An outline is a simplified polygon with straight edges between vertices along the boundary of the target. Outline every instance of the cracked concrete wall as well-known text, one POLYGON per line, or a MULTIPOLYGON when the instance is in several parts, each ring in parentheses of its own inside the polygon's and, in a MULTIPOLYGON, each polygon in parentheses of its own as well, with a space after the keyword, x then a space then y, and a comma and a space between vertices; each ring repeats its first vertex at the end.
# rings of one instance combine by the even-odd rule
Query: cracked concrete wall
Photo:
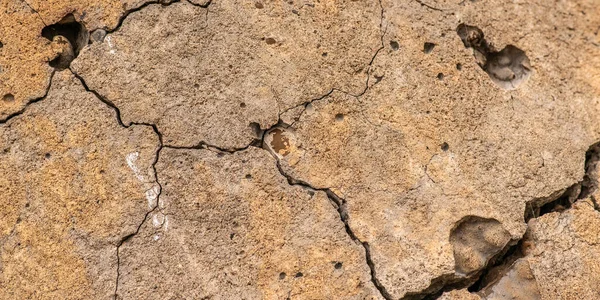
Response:
POLYGON ((66 1, 0 0, 0 203, 0 299, 464 299, 591 299, 599 297, 597 270, 598 203, 597 144, 600 140, 599 114, 600 76, 600 9, 595 0, 559 1, 484 1, 434 0, 284 1, 214 0, 210 1, 74 0, 66 1))

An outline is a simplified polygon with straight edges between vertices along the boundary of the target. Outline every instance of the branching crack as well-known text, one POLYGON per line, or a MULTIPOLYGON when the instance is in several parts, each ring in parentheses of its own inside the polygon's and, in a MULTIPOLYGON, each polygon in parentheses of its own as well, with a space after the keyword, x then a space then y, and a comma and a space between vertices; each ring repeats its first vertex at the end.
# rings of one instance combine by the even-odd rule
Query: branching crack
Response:
POLYGON ((115 106, 112 102, 105 97, 99 94, 97 91, 90 89, 83 78, 69 68, 73 75, 79 80, 86 91, 93 94, 102 102, 114 110, 118 124, 125 128, 129 128, 132 126, 144 126, 151 127, 154 133, 157 135, 159 143, 154 156, 154 159, 151 166, 154 174, 154 180, 158 186, 158 192, 156 196, 155 204, 152 209, 146 212, 143 219, 137 226, 136 231, 122 238, 116 246, 117 266, 115 284, 114 299, 118 299, 118 291, 120 275, 120 264, 121 260, 120 255, 120 247, 127 241, 139 233, 141 228, 148 218, 149 215, 156 210, 159 209, 160 197, 162 193, 162 188, 156 168, 156 164, 158 163, 161 151, 164 147, 162 133, 160 132, 155 124, 139 123, 133 122, 127 125, 125 125, 122 121, 119 108, 115 106))
MULTIPOLYGON (((294 117, 294 121, 291 125, 295 124, 301 117, 306 111, 308 106, 314 102, 322 100, 327 98, 335 92, 339 92, 347 95, 353 97, 358 98, 362 96, 369 90, 371 86, 369 85, 371 74, 372 67, 377 57, 381 50, 385 49, 384 37, 387 32, 387 25, 384 29, 385 11, 382 2, 382 0, 378 0, 381 9, 380 16, 380 22, 379 27, 381 35, 380 36, 380 45, 371 58, 367 66, 367 72, 365 84, 365 88, 357 94, 352 93, 338 88, 333 88, 324 94, 320 96, 307 101, 292 107, 286 109, 280 112, 278 117, 281 122, 281 116, 287 112, 302 106, 303 108, 301 112, 296 116, 294 117)), ((377 81, 373 85, 378 83, 384 78, 377 78, 377 81)))
MULTIPOLYGON (((274 155, 276 161, 276 165, 280 174, 286 178, 289 185, 294 186, 300 186, 312 190, 325 192, 331 202, 336 209, 342 222, 343 222, 346 233, 353 241, 361 245, 365 249, 366 262, 370 270, 371 280, 384 299, 392 299, 392 297, 378 279, 376 275, 376 269, 371 254, 368 242, 363 242, 355 235, 350 226, 348 221, 349 217, 347 210, 347 205, 346 200, 340 197, 329 188, 317 188, 304 181, 293 178, 284 171, 278 158, 274 155)), ((267 149, 264 150, 270 153, 267 149)))
POLYGON ((445 9, 441 9, 433 6, 426 3, 421 0, 414 0, 422 6, 424 6, 432 10, 437 11, 443 12, 447 10, 445 9))

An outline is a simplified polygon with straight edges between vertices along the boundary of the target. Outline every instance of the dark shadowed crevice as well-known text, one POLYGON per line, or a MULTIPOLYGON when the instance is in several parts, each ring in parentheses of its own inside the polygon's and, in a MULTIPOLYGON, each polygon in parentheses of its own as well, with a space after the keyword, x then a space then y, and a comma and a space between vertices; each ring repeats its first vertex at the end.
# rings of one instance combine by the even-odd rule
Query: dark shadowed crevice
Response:
POLYGON ((41 35, 53 43, 60 45, 61 51, 58 56, 49 62, 49 65, 59 70, 65 69, 69 67, 71 62, 78 56, 80 51, 88 44, 89 37, 89 33, 82 23, 77 22, 73 14, 68 14, 57 23, 47 26, 42 29, 41 35))
MULTIPOLYGON (((459 278, 454 274, 434 279, 429 287, 420 293, 408 294, 403 299, 407 300, 420 299, 436 299, 441 296, 443 292, 466 288, 471 292, 478 293, 489 287, 503 276, 509 270, 513 263, 524 256, 531 244, 528 240, 527 233, 520 239, 511 241, 481 269, 477 271, 475 275, 465 278, 459 278)), ((537 218, 547 213, 560 212, 570 209, 576 201, 590 197, 596 210, 600 211, 598 203, 593 195, 598 187, 598 172, 597 167, 600 162, 600 143, 591 145, 586 153, 585 160, 585 174, 581 180, 571 186, 553 193, 547 197, 532 200, 527 203, 524 214, 524 219, 526 223, 533 218, 537 218)))
MULTIPOLYGON (((547 197, 535 199, 527 203, 524 217, 526 222, 533 218, 536 218, 548 213, 555 212, 561 212, 571 208, 573 203, 591 196, 595 193, 598 188, 598 165, 600 162, 600 143, 596 143, 591 146, 586 153, 585 160, 585 174, 581 180, 566 189, 558 191, 547 197)), ((594 197, 590 197, 594 201, 594 197)))

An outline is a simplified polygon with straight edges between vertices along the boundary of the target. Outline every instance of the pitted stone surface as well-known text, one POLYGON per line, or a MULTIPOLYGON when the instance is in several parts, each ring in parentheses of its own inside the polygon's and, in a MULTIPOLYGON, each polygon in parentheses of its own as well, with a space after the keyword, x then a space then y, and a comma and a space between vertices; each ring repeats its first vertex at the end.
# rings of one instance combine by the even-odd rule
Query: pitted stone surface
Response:
POLYGON ((574 184, 595 177, 593 168, 583 166, 589 146, 600 141, 600 8, 596 0, 556 1, 447 0, 269 1, 225 0, 154 1, 128 0, 85 1, 0 0, 0 172, 0 247, 0 299, 78 299, 115 297, 126 299, 168 298, 359 299, 424 299, 441 295, 442 299, 594 299, 598 295, 597 264, 597 193, 583 196, 574 184), (80 55, 64 36, 42 37, 43 29, 66 18, 85 26, 80 55), (569 188, 577 202, 539 216, 540 208, 569 188), (495 280, 489 271, 498 262, 511 262, 495 280), (526 245, 521 257, 511 251, 526 245), (47 64, 59 57, 57 70, 47 64))
POLYGON ((168 6, 152 5, 130 15, 118 32, 107 35, 103 43, 91 45, 74 64, 74 70, 86 79, 89 86, 120 107, 124 123, 140 122, 157 124, 168 145, 193 146, 203 142, 225 148, 242 148, 256 138, 250 124, 257 123, 264 129, 277 123, 279 113, 327 93, 334 88, 357 94, 364 91, 370 62, 381 45, 381 7, 377 1, 355 1, 317 2, 305 5, 291 2, 213 1, 207 9, 182 2, 168 6))
POLYGON ((336 211, 324 192, 317 192, 298 186, 290 186, 275 166, 274 159, 264 150, 252 148, 244 151, 224 156, 209 150, 183 150, 163 149, 157 167, 164 190, 160 198, 160 208, 131 241, 123 245, 120 251, 121 258, 119 297, 149 299, 179 298, 196 299, 207 297, 224 299, 380 299, 378 293, 372 284, 363 248, 347 235, 336 211))
POLYGON ((118 24, 119 20, 126 11, 143 5, 143 0, 59 0, 1 0, 0 5, 0 121, 22 110, 29 102, 44 96, 49 84, 52 68, 48 66, 48 62, 55 58, 65 49, 45 38, 41 34, 44 27, 58 22, 71 12, 77 21, 83 23, 89 31, 97 28, 114 29, 118 24))
POLYGON ((158 146, 158 139, 150 127, 123 128, 115 122, 114 111, 96 99, 94 95, 85 91, 69 71, 63 71, 54 76, 51 90, 45 99, 29 106, 25 113, 0 125, 0 193, 0 295, 0 299, 66 299, 107 298, 114 293, 116 268, 116 246, 122 238, 135 232, 139 224, 156 200, 147 197, 147 191, 156 188, 152 166, 158 146))
MULTIPOLYGON (((285 118, 292 121, 290 127, 281 127, 290 146, 278 151, 283 171, 293 178, 320 188, 330 188, 347 201, 350 228, 361 240, 369 243, 378 278, 393 298, 436 292, 443 284, 465 279, 457 269, 449 238, 451 231, 463 217, 472 216, 496 220, 509 232, 513 243, 523 235, 526 228, 523 218, 525 203, 534 199, 546 197, 582 179, 586 149, 600 138, 598 123, 592 121, 599 110, 597 85, 588 80, 567 80, 563 78, 581 78, 598 50, 589 45, 587 34, 598 21, 586 23, 574 16, 582 14, 575 7, 565 4, 549 11, 542 1, 523 3, 518 11, 503 1, 494 2, 494 11, 481 10, 479 2, 444 2, 443 11, 432 10, 415 2, 384 2, 386 34, 383 44, 390 45, 380 52, 373 64, 371 86, 363 96, 355 97, 335 92, 330 97, 313 102, 307 109, 285 118), (501 90, 475 62, 471 49, 466 49, 455 30, 461 22, 478 25, 499 49, 512 43, 527 52, 534 73, 514 91, 501 90), (572 34, 568 28, 559 29, 546 17, 548 13, 578 29, 572 34), (558 42, 563 35, 570 35, 569 45, 558 42), (425 42, 437 45, 430 51, 424 51, 425 42), (581 59, 572 59, 572 53, 580 53, 581 59), (434 26, 424 20, 439 20, 434 26)), ((581 2, 581 6, 593 11, 598 9, 589 2, 581 2)), ((264 144, 270 148, 273 137, 267 137, 264 144)))

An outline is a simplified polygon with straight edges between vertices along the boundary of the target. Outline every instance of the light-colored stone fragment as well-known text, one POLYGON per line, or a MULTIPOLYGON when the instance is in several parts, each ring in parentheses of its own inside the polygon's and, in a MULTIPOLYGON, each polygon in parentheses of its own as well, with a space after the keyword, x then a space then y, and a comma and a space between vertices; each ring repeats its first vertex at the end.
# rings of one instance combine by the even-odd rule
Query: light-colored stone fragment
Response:
POLYGON ((0 121, 20 111, 30 102, 44 96, 48 87, 52 69, 47 63, 62 53, 65 49, 41 36, 43 28, 58 22, 69 14, 73 14, 76 20, 81 23, 90 31, 97 28, 114 29, 118 24, 120 19, 126 11, 140 6, 145 2, 141 0, 12 0, 1 0, 0 5, 0 121))
POLYGON ((223 155, 207 150, 184 150, 162 149, 157 168, 164 189, 160 199, 160 212, 153 213, 152 222, 146 222, 138 234, 120 248, 120 274, 119 297, 125 299, 163 299, 167 298, 200 299, 205 297, 223 299, 380 299, 379 293, 372 284, 363 246, 350 239, 336 210, 325 194, 296 186, 290 186, 277 169, 273 158, 263 149, 251 148, 242 152, 223 155))
POLYGON ((600 265, 597 259, 597 255, 600 250, 600 240, 597 229, 600 224, 600 212, 596 210, 593 202, 590 198, 576 202, 572 208, 561 213, 557 212, 549 213, 530 221, 524 244, 527 244, 525 256, 516 260, 495 281, 490 283, 478 294, 484 299, 497 300, 519 300, 540 299, 544 300, 559 299, 596 299, 600 294, 600 265))
POLYGON ((152 166, 158 146, 158 138, 149 126, 136 126, 126 129, 118 125, 114 111, 85 90, 69 71, 63 71, 54 76, 49 95, 42 101, 29 105, 25 113, 0 125, 0 245, 0 299, 108 299, 114 293, 116 274, 116 245, 126 236, 135 232, 149 209, 145 193, 156 185, 152 166), (133 163, 139 174, 131 170, 126 158, 132 153, 137 153, 137 158, 133 163))

